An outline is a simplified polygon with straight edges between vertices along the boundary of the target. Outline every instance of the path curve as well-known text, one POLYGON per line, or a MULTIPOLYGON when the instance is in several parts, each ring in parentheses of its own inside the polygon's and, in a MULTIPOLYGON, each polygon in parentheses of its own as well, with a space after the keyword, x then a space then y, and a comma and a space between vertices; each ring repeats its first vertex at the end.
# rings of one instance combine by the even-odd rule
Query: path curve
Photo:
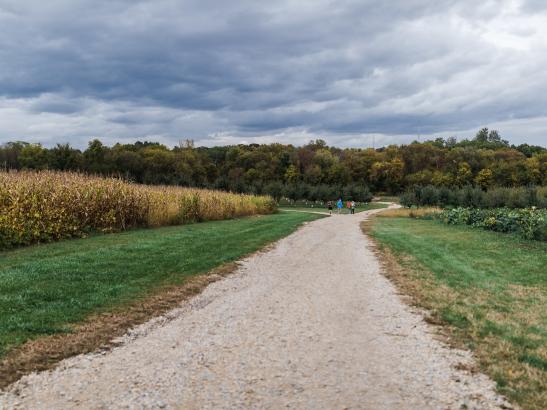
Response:
POLYGON ((400 300, 394 288, 382 275, 370 241, 362 234, 358 223, 377 210, 353 215, 336 215, 309 223, 292 235, 280 241, 270 250, 245 260, 237 273, 208 287, 203 293, 167 315, 136 328, 121 340, 121 345, 108 352, 84 355, 63 361, 56 370, 26 376, 0 395, 0 408, 79 408, 94 409, 136 408, 233 409, 237 408, 362 409, 391 409, 410 408, 423 409, 498 408, 505 403, 494 391, 493 382, 483 375, 472 375, 455 367, 471 360, 467 352, 450 349, 435 339, 432 328, 400 300))

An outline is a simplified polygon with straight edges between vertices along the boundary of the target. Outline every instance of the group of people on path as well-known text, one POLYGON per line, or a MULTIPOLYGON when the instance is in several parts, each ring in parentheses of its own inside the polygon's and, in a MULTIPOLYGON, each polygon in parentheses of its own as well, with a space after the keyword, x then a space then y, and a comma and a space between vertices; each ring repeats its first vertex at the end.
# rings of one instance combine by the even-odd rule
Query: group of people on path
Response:
MULTIPOLYGON (((346 207, 351 215, 355 213, 355 208, 356 206, 355 201, 351 200, 353 201, 347 201, 346 203, 346 207)), ((336 203, 336 205, 338 214, 340 214, 341 213, 343 208, 344 208, 344 204, 341 197, 340 197, 336 203)), ((333 208, 333 201, 329 201, 328 200, 327 205, 329 212, 329 214, 332 214, 333 208)))

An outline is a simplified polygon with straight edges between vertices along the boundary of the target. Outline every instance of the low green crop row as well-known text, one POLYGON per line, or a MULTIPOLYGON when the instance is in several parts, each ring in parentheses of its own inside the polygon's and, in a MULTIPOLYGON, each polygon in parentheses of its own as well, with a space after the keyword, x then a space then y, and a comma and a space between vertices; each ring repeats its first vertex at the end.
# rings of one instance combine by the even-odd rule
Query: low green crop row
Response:
POLYGON ((547 241, 547 210, 534 208, 514 209, 505 208, 489 209, 465 208, 460 208, 447 209, 438 213, 433 214, 435 218, 440 220, 445 223, 455 225, 467 225, 493 231, 508 233, 515 233, 527 239, 531 239, 547 241))

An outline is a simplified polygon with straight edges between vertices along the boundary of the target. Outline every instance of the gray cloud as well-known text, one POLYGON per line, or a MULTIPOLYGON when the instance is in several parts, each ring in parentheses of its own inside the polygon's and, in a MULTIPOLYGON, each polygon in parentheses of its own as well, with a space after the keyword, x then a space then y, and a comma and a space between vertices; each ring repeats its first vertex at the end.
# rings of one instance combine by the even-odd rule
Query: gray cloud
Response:
POLYGON ((386 143, 410 141, 418 135, 460 134, 468 137, 478 127, 497 124, 502 134, 511 141, 545 144, 547 109, 547 10, 541 1, 486 1, 478 5, 473 1, 425 0, 375 1, 287 0, 276 2, 201 0, 118 0, 114 1, 58 0, 0 0, 0 142, 21 138, 50 144, 68 141, 81 147, 90 136, 102 136, 107 141, 155 138, 172 145, 185 136, 208 144, 279 140, 287 143, 322 136, 333 144, 356 146, 373 138, 386 143))

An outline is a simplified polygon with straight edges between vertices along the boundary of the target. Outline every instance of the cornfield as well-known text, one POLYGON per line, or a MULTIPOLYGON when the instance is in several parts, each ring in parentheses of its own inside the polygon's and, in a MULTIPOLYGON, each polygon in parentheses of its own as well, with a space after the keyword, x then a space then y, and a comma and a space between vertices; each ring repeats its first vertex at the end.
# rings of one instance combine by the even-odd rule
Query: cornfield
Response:
POLYGON ((192 188, 138 185, 114 178, 94 177, 76 173, 46 171, 36 172, 25 171, 21 172, 0 172, 0 248, 46 242, 74 237, 84 237, 93 232, 114 232, 136 227, 155 227, 213 220, 220 220, 243 216, 272 213, 277 209, 272 198, 265 196, 255 196, 192 188))

